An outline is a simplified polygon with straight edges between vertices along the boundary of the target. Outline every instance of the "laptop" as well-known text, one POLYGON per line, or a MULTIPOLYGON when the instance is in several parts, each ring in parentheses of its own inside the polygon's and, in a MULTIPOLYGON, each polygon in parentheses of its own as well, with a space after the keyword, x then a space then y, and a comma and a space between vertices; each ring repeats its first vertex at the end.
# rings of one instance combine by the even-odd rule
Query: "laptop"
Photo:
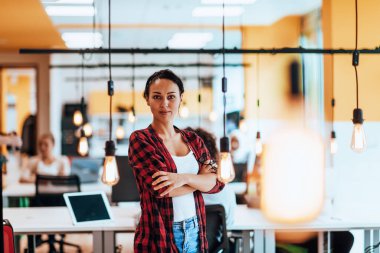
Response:
POLYGON ((112 222, 113 218, 108 200, 104 192, 100 191, 95 191, 93 192, 84 192, 66 193, 63 195, 66 204, 68 208, 74 225, 84 225, 99 224, 103 223, 112 222))
POLYGON ((72 159, 71 168, 71 174, 75 174, 79 176, 81 184, 82 183, 93 183, 98 181, 99 179, 99 171, 102 166, 102 161, 104 161, 100 158, 74 158, 72 159))

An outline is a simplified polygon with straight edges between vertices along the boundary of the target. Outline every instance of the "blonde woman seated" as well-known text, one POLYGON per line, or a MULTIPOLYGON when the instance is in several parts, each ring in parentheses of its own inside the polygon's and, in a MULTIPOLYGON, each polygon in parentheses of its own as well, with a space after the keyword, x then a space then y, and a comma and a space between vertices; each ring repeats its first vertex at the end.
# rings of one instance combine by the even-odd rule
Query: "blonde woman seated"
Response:
POLYGON ((23 162, 23 170, 22 174, 20 178, 20 182, 30 182, 28 183, 35 182, 36 174, 47 175, 65 176, 70 174, 70 164, 68 158, 65 156, 55 156, 53 153, 55 142, 54 136, 50 133, 40 135, 38 142, 38 155, 30 158, 28 162, 23 162))

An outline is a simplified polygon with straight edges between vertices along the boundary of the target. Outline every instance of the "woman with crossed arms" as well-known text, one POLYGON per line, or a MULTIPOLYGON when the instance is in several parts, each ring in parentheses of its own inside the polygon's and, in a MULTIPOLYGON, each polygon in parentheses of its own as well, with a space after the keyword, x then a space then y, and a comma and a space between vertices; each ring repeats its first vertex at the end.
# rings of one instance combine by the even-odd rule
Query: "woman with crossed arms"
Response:
POLYGON ((225 186, 217 180, 215 163, 211 160, 210 155, 202 140, 193 132, 178 129, 173 124, 174 119, 177 115, 183 95, 184 89, 181 79, 169 70, 161 70, 149 77, 144 90, 144 97, 153 114, 153 121, 147 128, 133 132, 130 137, 129 152, 129 161, 133 170, 139 191, 142 214, 135 235, 134 248, 135 252, 184 252, 188 253, 207 252, 207 244, 205 224, 205 208, 202 193, 217 193, 225 186))

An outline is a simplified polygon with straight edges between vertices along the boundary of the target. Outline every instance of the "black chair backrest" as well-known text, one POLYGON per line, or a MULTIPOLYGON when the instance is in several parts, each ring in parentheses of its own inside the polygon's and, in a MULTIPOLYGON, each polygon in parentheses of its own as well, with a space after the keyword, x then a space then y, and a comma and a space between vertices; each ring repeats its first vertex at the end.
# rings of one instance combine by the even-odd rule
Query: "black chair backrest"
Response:
POLYGON ((233 182, 246 182, 247 170, 247 163, 234 163, 235 174, 235 178, 234 178, 233 182))
POLYGON ((80 180, 77 175, 61 176, 37 175, 35 185, 36 189, 36 193, 35 198, 33 205, 36 206, 65 206, 65 202, 63 196, 64 193, 73 192, 81 192, 80 185, 80 180))
POLYGON ((129 165, 128 156, 116 156, 116 160, 119 171, 120 179, 118 183, 112 187, 112 191, 111 198, 112 202, 136 201, 140 201, 139 193, 134 175, 131 166, 129 165))
POLYGON ((216 253, 222 250, 228 250, 228 241, 226 225, 226 221, 225 210, 222 205, 206 205, 206 234, 208 242, 209 248, 209 253, 216 253))

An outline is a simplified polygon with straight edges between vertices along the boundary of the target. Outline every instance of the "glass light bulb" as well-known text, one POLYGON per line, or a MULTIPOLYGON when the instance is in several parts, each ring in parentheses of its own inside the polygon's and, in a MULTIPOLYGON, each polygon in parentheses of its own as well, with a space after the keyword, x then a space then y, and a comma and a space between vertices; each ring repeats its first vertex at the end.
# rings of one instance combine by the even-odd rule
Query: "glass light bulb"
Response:
POLYGON ((256 154, 256 155, 260 155, 261 154, 263 150, 263 146, 261 138, 256 138, 255 148, 256 154))
POLYGON ((129 112, 128 115, 128 120, 130 123, 134 123, 136 120, 136 118, 133 112, 129 112))
POLYGON ((235 173, 232 160, 231 155, 229 152, 221 152, 220 155, 220 163, 218 167, 218 180, 224 183, 227 183, 232 181, 235 177, 235 173))
POLYGON ((187 106, 185 105, 184 105, 180 108, 179 115, 180 113, 180 117, 184 118, 188 118, 189 116, 189 110, 187 106))
POLYGON ((336 138, 331 138, 330 141, 330 153, 332 154, 336 154, 338 149, 338 144, 336 140, 336 138))
POLYGON ((248 126, 246 121, 245 120, 241 120, 239 123, 239 127, 240 129, 243 133, 247 133, 248 131, 248 126))
POLYGON ((325 177, 324 172, 324 145, 321 136, 312 130, 304 127, 294 126, 288 126, 272 134, 266 143, 265 150, 262 162, 262 176, 261 184, 262 190, 261 207, 265 216, 272 221, 284 223, 298 223, 310 221, 316 218, 322 209, 324 201, 324 181, 325 177))
POLYGON ((119 125, 116 130, 116 138, 119 140, 123 139, 125 136, 125 131, 123 127, 124 126, 119 125))
POLYGON ((87 122, 83 127, 84 133, 86 137, 90 137, 91 136, 93 132, 91 124, 87 122))
POLYGON ((102 176, 101 178, 102 182, 108 185, 112 186, 118 183, 119 179, 119 174, 115 156, 106 156, 105 158, 102 176))
POLYGON ((366 139, 364 129, 362 124, 356 123, 358 124, 354 124, 353 134, 352 135, 351 146, 352 150, 359 153, 363 152, 366 148, 366 139))
POLYGON ((83 156, 87 155, 89 150, 88 141, 86 137, 81 137, 78 144, 78 148, 77 150, 80 155, 83 156))
POLYGON ((80 110, 76 110, 74 113, 73 118, 73 122, 75 126, 79 126, 80 125, 83 123, 83 118, 82 114, 80 110))
POLYGON ((215 122, 217 119, 217 113, 215 111, 211 111, 209 115, 209 119, 211 122, 215 122))

